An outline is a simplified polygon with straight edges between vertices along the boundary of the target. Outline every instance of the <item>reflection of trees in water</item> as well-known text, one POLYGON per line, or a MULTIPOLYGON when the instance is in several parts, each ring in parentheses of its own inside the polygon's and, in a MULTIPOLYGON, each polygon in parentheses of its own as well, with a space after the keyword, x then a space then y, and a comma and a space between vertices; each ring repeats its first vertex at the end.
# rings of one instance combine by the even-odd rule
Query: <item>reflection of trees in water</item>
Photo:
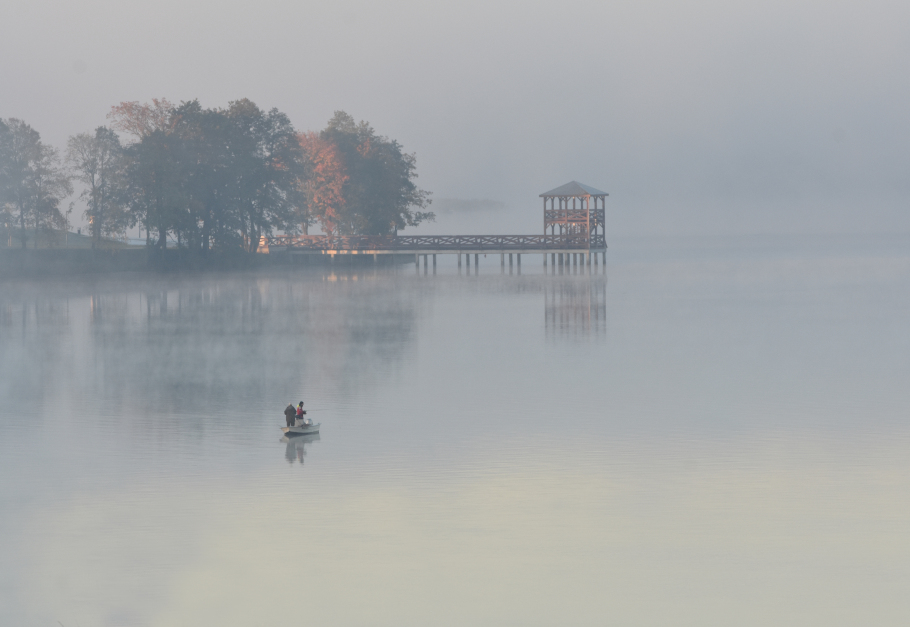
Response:
MULTIPOLYGON (((391 273, 368 276, 301 273, 281 276, 213 277, 174 280, 146 277, 126 282, 43 284, 0 290, 0 402, 6 407, 45 400, 50 406, 77 396, 101 411, 139 417, 149 412, 204 413, 274 409, 276 422, 282 423, 281 410, 288 402, 314 401, 313 388, 344 397, 349 390, 380 384, 395 374, 413 343, 421 307, 429 306, 435 283, 402 279, 391 273)), ((529 276, 484 280, 461 285, 471 293, 543 295, 546 334, 564 339, 602 333, 606 331, 606 276, 529 276)))
POLYGON ((33 297, 16 299, 11 302, 6 297, 0 303, 0 328, 13 329, 17 327, 26 328, 33 325, 48 329, 64 327, 68 324, 69 313, 68 308, 68 299, 59 299, 49 300, 33 297))
POLYGON ((66 297, 47 299, 43 294, 29 289, 7 286, 0 287, 0 409, 18 410, 27 407, 34 410, 34 403, 43 399, 42 391, 48 381, 56 378, 69 362, 68 356, 72 351, 70 323, 70 301, 66 297))
POLYGON ((596 335, 606 332, 606 277, 592 277, 588 279, 572 281, 554 281, 546 283, 544 289, 544 315, 547 334, 556 337, 570 337, 596 335))
MULTIPOLYGON (((403 347, 413 339, 416 316, 416 292, 389 288, 394 276, 364 281, 326 282, 321 276, 298 275, 283 277, 208 278, 175 282, 147 279, 115 288, 70 290, 68 315, 64 315, 67 299, 44 291, 35 296, 36 306, 26 298, 0 297, 0 348, 25 338, 29 347, 16 353, 33 375, 53 369, 53 377, 72 380, 76 386, 112 405, 107 409, 145 413, 144 404, 152 404, 155 411, 206 412, 235 402, 278 401, 277 416, 292 394, 298 395, 307 372, 336 377, 344 385, 381 376, 401 356, 403 347)), ((0 373, 17 367, 0 355, 0 373)), ((28 396, 40 395, 43 384, 35 385, 28 396)))

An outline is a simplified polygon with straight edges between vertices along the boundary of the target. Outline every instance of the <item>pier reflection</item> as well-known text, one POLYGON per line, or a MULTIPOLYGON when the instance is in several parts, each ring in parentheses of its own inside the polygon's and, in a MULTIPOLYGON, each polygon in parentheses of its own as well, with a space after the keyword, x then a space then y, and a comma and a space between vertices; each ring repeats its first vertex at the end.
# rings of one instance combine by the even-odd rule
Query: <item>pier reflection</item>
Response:
POLYGON ((306 453, 306 445, 320 440, 320 434, 316 433, 310 434, 284 436, 279 440, 286 445, 285 457, 289 464, 294 464, 295 461, 302 465, 304 464, 304 460, 306 453))
POLYGON ((557 337, 570 337, 602 334, 606 332, 606 294, 607 280, 605 276, 595 276, 587 280, 551 281, 544 285, 545 312, 545 326, 547 334, 557 337))
POLYGON ((568 254, 554 254, 544 255, 544 274, 555 275, 606 275, 606 261, 604 253, 595 253, 588 255, 578 253, 568 254))

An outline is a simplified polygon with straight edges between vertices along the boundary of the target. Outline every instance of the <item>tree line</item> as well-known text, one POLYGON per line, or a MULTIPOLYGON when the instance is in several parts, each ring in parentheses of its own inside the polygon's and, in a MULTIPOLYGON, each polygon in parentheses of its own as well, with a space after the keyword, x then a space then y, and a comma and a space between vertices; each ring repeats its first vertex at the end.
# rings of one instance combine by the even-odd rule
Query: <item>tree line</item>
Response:
POLYGON ((61 207, 78 182, 93 247, 138 225, 145 231, 147 246, 163 250, 171 240, 179 247, 203 252, 214 249, 242 249, 256 253, 261 237, 280 232, 305 235, 317 223, 325 234, 337 236, 391 234, 435 217, 427 210, 431 194, 417 187, 416 156, 404 152, 399 142, 380 135, 366 122, 357 123, 348 113, 337 111, 322 132, 297 132, 286 115, 276 109, 264 111, 247 99, 230 102, 226 108, 203 109, 197 100, 174 105, 163 98, 147 103, 125 102, 111 108, 107 126, 69 137, 64 153, 42 142, 39 133, 19 118, 0 119, 0 223, 10 224, 25 249, 28 230, 51 232, 68 228, 73 202, 65 213, 61 207))

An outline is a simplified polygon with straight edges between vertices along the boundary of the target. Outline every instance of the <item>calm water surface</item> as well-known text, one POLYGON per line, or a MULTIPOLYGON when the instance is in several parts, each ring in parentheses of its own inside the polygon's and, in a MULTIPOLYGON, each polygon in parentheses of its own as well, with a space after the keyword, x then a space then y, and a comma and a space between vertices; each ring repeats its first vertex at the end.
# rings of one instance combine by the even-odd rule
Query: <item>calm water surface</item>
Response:
POLYGON ((910 619, 910 326, 910 241, 906 238, 758 238, 613 241, 605 268, 545 275, 539 256, 524 257, 520 276, 491 256, 467 273, 443 257, 435 276, 409 266, 254 275, 158 276, 0 284, 0 625, 95 626, 416 625, 906 625, 910 619), (301 399, 323 427, 318 438, 281 442, 282 408, 301 399))

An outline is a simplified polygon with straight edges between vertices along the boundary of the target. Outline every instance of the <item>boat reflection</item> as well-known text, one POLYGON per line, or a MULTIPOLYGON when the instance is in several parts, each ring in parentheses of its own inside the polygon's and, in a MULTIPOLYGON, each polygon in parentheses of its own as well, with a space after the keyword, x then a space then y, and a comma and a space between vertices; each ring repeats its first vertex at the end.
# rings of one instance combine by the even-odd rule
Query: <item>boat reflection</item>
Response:
POLYGON ((306 454, 306 445, 321 439, 319 433, 301 435, 283 436, 280 440, 282 443, 286 443, 285 457, 289 464, 293 464, 296 461, 302 465, 306 454))

